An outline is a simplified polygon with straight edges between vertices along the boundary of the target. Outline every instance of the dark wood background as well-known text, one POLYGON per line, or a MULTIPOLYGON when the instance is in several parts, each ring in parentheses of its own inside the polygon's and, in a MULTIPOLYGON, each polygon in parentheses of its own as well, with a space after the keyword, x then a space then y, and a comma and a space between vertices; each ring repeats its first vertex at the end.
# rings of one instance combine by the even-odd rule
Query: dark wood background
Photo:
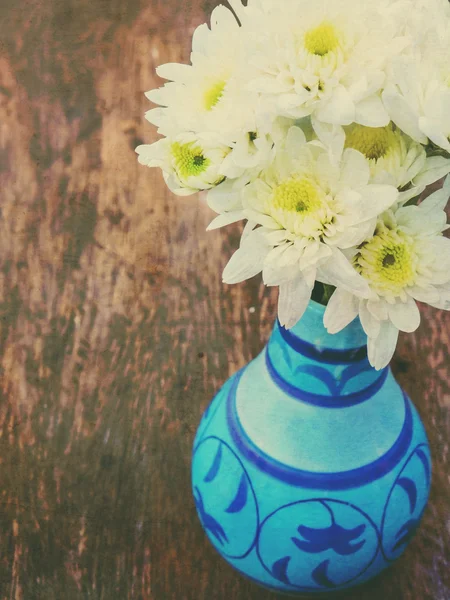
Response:
MULTIPOLYGON (((258 279, 232 288, 221 284, 221 272, 238 240, 239 226, 208 234, 204 230, 213 215, 201 197, 177 198, 166 190, 160 173, 138 166, 134 146, 157 139, 153 128, 144 121, 145 91, 161 84, 154 67, 163 62, 188 60, 191 33, 218 2, 192 0, 0 0, 0 600, 210 600, 264 600, 277 597, 241 579, 211 548, 198 523, 190 491, 190 454, 195 430, 203 411, 222 382, 259 352, 269 335, 275 315, 276 292, 264 290, 258 279)), ((417 538, 395 568, 371 584, 344 597, 368 600, 449 600, 450 525, 449 502, 450 363, 448 355, 450 314, 423 308, 423 324, 417 333, 402 338, 393 367, 415 402, 428 430, 434 459, 434 478, 430 505, 417 538)))

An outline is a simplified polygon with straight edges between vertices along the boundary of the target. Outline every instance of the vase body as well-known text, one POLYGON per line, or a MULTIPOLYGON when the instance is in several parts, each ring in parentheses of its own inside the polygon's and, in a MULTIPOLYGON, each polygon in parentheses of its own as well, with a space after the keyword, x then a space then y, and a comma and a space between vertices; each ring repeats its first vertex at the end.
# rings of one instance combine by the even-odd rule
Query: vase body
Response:
POLYGON ((418 526, 428 499, 431 475, 430 453, 425 431, 415 408, 395 380, 389 368, 379 372, 370 367, 367 357, 366 339, 358 319, 337 335, 329 335, 323 327, 323 307, 311 302, 302 320, 289 332, 276 323, 269 342, 260 355, 226 382, 203 416, 194 444, 192 471, 193 494, 200 520, 213 546, 238 571, 262 586, 293 595, 321 595, 361 584, 387 567, 403 552, 418 526))

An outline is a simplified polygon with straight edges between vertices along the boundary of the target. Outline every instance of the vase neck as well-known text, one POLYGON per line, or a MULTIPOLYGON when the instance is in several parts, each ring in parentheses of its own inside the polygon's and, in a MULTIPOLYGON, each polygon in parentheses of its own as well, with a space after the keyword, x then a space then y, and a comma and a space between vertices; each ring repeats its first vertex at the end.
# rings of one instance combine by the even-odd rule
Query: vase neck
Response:
MULTIPOLYGON (((324 315, 326 307, 311 300, 303 316, 294 327, 288 330, 289 334, 303 341, 313 345, 319 350, 351 351, 355 349, 360 349, 367 346, 367 337, 361 325, 359 318, 356 319, 341 331, 336 334, 329 334, 323 323, 324 315)), ((280 325, 277 321, 275 328, 280 325)))
POLYGON ((373 471, 365 466, 375 464, 375 472, 383 471, 393 456, 401 455, 410 442, 412 417, 408 401, 388 369, 377 371, 370 365, 367 356, 366 337, 359 321, 355 320, 339 334, 329 335, 323 325, 324 308, 311 302, 302 320, 288 331, 277 322, 266 348, 240 373, 228 397, 227 407, 229 427, 235 440, 241 440, 247 456, 267 470, 273 467, 272 472, 288 481, 317 488, 325 482, 329 490, 333 482, 338 486, 359 484, 361 474, 373 471), (335 477, 328 478, 328 473, 340 473, 335 477))
POLYGON ((296 392, 310 394, 313 399, 325 397, 346 399, 351 402, 353 396, 360 398, 360 392, 381 383, 387 372, 378 372, 370 366, 367 356, 367 339, 358 318, 338 334, 332 335, 327 332, 323 324, 324 307, 312 301, 309 305, 302 319, 290 330, 284 329, 277 320, 266 349, 267 368, 271 376, 291 394, 296 392))

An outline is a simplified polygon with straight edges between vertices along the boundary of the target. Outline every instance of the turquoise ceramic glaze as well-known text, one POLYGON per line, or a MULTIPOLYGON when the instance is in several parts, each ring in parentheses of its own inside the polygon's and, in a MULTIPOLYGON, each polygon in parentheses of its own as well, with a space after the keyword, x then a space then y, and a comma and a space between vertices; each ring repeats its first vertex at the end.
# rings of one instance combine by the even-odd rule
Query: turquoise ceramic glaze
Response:
POLYGON ((415 408, 396 382, 390 370, 376 371, 368 364, 364 333, 358 319, 338 335, 329 335, 323 327, 323 307, 312 301, 302 320, 288 332, 277 323, 268 344, 261 354, 226 383, 206 411, 196 436, 193 455, 192 482, 195 501, 201 522, 212 544, 227 561, 245 576, 266 587, 296 595, 330 592, 358 585, 373 577, 393 562, 404 550, 417 528, 428 499, 431 469, 430 454, 425 431, 415 408))

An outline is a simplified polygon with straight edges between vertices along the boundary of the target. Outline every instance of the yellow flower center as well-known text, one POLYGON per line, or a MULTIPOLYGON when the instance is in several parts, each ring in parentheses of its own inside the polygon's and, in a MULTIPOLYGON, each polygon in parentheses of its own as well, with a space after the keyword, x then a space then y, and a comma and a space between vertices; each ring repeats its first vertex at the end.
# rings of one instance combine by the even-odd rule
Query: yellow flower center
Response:
POLYGON ((339 37, 336 28, 333 24, 324 21, 322 24, 306 32, 304 40, 305 48, 309 53, 320 56, 324 56, 338 47, 339 43, 339 37))
POLYGON ((385 296, 391 296, 395 297, 401 295, 404 288, 414 284, 416 273, 416 264, 417 260, 410 240, 402 233, 382 228, 374 237, 361 248, 355 259, 355 266, 362 276, 366 278, 378 294, 385 296))
POLYGON ((319 191, 316 185, 307 178, 295 179, 297 178, 291 178, 278 186, 274 191, 272 202, 274 208, 302 214, 305 215, 314 212, 322 207, 322 202, 319 191))
POLYGON ((204 106, 207 111, 211 111, 218 103, 222 97, 226 86, 226 81, 219 81, 213 84, 210 88, 208 88, 204 95, 204 106))
POLYGON ((380 128, 373 128, 360 125, 353 125, 346 129, 346 148, 352 148, 360 152, 369 159, 377 160, 385 156, 391 148, 395 145, 396 139, 396 135, 391 125, 380 128))
POLYGON ((195 145, 193 142, 185 144, 174 142, 171 148, 172 155, 174 162, 174 166, 179 176, 183 178, 186 178, 199 175, 206 170, 210 163, 209 159, 205 158, 203 151, 200 147, 195 145))

